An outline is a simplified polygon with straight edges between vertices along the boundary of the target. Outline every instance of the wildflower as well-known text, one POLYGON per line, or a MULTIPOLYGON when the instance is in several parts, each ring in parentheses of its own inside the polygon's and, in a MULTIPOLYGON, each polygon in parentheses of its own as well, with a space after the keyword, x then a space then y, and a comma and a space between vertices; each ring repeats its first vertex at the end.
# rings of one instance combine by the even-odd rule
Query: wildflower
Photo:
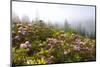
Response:
POLYGON ((18 30, 21 31, 23 30, 23 27, 19 27, 18 30))
POLYGON ((46 44, 48 45, 47 48, 48 49, 52 49, 53 47, 53 45, 51 44, 46 44))
POLYGON ((20 48, 22 48, 26 49, 27 47, 27 45, 23 43, 24 44, 20 44, 20 48))
POLYGON ((28 26, 25 26, 25 28, 28 28, 28 26))
POLYGON ((22 33, 24 36, 27 32, 28 31, 22 31, 22 33))
POLYGON ((24 31, 27 31, 27 28, 23 28, 24 31))
POLYGON ((16 41, 17 40, 20 40, 20 37, 19 36, 15 36, 16 41))
POLYGON ((18 29, 18 33, 20 33, 24 35, 26 34, 27 30, 27 28, 19 27, 18 29))
POLYGON ((81 41, 79 38, 76 43, 78 45, 76 46, 78 51, 80 51, 80 47, 81 41))
POLYGON ((26 33, 26 31, 22 31, 22 34, 25 35, 26 33))
POLYGON ((48 42, 49 44, 53 44, 53 38, 48 38, 48 42))
POLYGON ((18 31, 18 33, 23 33, 20 31, 18 31))
POLYGON ((53 39, 53 43, 56 44, 58 42, 57 39, 53 39))
POLYGON ((48 46, 51 46, 51 44, 48 44, 48 46))
POLYGON ((80 46, 77 46, 77 50, 80 51, 80 46))
POLYGON ((25 43, 29 49, 31 46, 31 45, 29 41, 26 41, 25 43))
POLYGON ((77 42, 77 45, 80 45, 81 41, 80 43, 80 38, 77 42))
POLYGON ((26 41, 25 44, 28 45, 31 43, 28 41, 26 41))

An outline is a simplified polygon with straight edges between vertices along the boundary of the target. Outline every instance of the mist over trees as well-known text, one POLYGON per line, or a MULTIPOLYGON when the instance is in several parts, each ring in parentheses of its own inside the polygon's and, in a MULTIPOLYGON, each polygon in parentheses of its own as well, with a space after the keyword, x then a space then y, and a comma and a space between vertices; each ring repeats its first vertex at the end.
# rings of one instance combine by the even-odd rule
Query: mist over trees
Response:
POLYGON ((12 12, 12 22, 15 23, 19 23, 20 21, 20 19, 18 15, 14 12, 12 12))
POLYGON ((30 23, 29 18, 29 17, 25 15, 25 16, 22 17, 21 22, 26 23, 30 23))
POLYGON ((56 22, 57 23, 52 23, 52 21, 50 21, 46 22, 42 20, 37 17, 35 18, 37 19, 32 19, 34 20, 30 21, 29 17, 25 15, 21 18, 20 19, 18 15, 17 17, 17 14, 13 12, 12 15, 12 23, 31 23, 32 24, 37 23, 41 25, 42 26, 46 27, 47 26, 51 28, 61 29, 62 30, 66 32, 77 33, 82 35, 83 36, 90 37, 91 38, 95 38, 96 37, 95 34, 96 33, 95 28, 95 21, 91 19, 83 21, 84 22, 73 23, 72 25, 66 18, 64 22, 60 22, 60 24, 56 22))

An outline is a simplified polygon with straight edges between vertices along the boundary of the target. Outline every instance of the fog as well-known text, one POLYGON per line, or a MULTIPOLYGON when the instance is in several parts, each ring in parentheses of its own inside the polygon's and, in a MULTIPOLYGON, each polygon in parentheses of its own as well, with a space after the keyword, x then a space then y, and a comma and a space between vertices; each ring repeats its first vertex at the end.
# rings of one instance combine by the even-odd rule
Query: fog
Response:
POLYGON ((58 25, 63 27, 64 25, 65 20, 67 20, 68 23, 74 28, 79 28, 77 27, 81 25, 81 27, 85 29, 87 31, 91 32, 95 32, 95 7, 93 6, 85 6, 73 5, 53 4, 41 3, 37 3, 21 2, 12 2, 12 18, 16 17, 16 15, 18 16, 21 21, 23 18, 23 16, 28 16, 28 19, 31 23, 31 21, 36 19, 37 18, 41 20, 42 20, 47 23, 49 21, 53 24, 58 24, 58 25))

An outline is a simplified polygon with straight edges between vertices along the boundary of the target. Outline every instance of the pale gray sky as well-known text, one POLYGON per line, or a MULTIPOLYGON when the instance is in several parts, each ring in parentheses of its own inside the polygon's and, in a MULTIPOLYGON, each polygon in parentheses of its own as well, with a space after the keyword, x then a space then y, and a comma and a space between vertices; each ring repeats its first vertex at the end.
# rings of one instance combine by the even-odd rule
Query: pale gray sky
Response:
POLYGON ((29 17, 30 21, 31 21, 31 20, 36 18, 36 15, 38 15, 39 19, 46 21, 51 20, 49 21, 56 22, 64 22, 65 18, 66 19, 70 22, 68 23, 72 23, 77 22, 89 19, 95 20, 95 7, 85 6, 71 5, 67 5, 53 4, 36 3, 22 2, 12 2, 12 11, 16 13, 20 18, 20 20, 23 16, 27 15, 29 17))

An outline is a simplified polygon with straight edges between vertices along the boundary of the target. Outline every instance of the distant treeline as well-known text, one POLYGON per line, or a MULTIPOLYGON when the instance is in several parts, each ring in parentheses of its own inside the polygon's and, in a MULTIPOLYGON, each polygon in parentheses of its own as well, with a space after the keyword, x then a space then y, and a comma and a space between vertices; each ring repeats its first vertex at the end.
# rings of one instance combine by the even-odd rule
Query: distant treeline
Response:
POLYGON ((42 20, 40 20, 37 16, 37 18, 31 21, 30 21, 28 16, 23 16, 21 20, 18 16, 14 16, 16 17, 12 17, 12 23, 28 23, 32 24, 37 23, 41 24, 41 25, 46 27, 47 26, 51 28, 54 28, 62 30, 66 32, 74 33, 81 34, 83 36, 95 39, 96 37, 96 31, 92 30, 94 31, 87 31, 86 28, 82 27, 82 24, 79 24, 75 27, 74 27, 70 24, 69 24, 67 20, 65 20, 64 25, 60 25, 56 23, 54 24, 50 21, 46 22, 42 20))

